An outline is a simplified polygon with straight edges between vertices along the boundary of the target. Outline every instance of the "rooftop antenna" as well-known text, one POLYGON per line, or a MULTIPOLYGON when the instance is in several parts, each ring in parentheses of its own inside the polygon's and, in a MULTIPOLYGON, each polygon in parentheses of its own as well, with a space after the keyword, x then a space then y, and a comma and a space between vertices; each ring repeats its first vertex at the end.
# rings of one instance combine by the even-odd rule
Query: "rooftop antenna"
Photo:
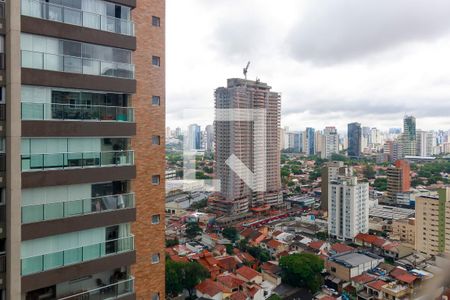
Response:
POLYGON ((250 61, 249 61, 246 66, 243 70, 243 73, 246 81, 247 81, 247 77, 248 69, 250 65, 250 61))

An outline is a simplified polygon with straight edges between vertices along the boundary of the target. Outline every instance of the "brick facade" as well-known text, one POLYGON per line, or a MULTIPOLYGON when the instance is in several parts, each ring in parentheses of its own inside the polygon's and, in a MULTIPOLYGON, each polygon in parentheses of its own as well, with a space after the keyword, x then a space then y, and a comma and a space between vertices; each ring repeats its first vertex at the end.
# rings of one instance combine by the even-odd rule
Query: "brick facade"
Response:
POLYGON ((136 238, 136 246, 137 260, 132 269, 135 279, 136 300, 149 300, 154 293, 159 293, 160 299, 165 299, 165 263, 164 255, 165 233, 164 221, 165 189, 164 173, 165 167, 165 75, 165 0, 137 0, 137 7, 133 12, 137 41, 137 49, 133 57, 136 68, 137 90, 136 94, 133 98, 133 105, 136 109, 137 134, 132 142, 135 152, 137 172, 137 176, 133 184, 133 189, 136 194, 137 219, 132 228, 136 238), (160 68, 152 65, 152 56, 159 56, 161 60, 160 68), (161 101, 160 106, 152 106, 152 96, 160 96, 161 101), (160 254, 160 262, 152 265, 152 256, 155 252, 160 254), (152 26, 152 15, 160 18, 160 27, 152 26), (152 135, 160 135, 160 145, 152 145, 152 135), (160 185, 152 185, 152 175, 160 175, 160 185), (160 214, 160 223, 156 225, 152 224, 152 215, 160 214))

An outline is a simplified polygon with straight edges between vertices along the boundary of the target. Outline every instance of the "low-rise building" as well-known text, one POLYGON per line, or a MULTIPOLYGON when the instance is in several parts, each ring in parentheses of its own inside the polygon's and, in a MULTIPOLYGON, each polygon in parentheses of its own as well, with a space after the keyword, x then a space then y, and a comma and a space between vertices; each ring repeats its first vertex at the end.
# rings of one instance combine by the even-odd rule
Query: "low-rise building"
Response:
POLYGON ((350 281, 352 278, 362 274, 362 273, 375 267, 384 261, 384 259, 378 256, 371 253, 365 252, 355 252, 351 253, 346 253, 333 256, 328 258, 325 265, 328 272, 332 275, 337 277, 342 280, 346 281, 350 281))
POLYGON ((406 219, 394 220, 392 224, 392 234, 391 238, 396 239, 413 247, 415 247, 415 237, 416 233, 415 224, 415 218, 410 218, 406 219))

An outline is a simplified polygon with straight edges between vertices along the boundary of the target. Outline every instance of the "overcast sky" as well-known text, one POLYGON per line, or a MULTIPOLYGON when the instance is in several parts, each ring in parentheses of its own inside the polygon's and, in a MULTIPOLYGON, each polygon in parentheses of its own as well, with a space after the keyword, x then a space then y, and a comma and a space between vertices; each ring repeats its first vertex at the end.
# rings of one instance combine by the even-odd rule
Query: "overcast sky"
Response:
POLYGON ((417 127, 423 129, 450 129, 450 0, 444 0, 193 0, 167 0, 167 126, 173 128, 195 122, 205 125, 213 122, 214 88, 226 85, 226 78, 243 77, 242 68, 251 60, 248 78, 253 80, 257 77, 272 86, 273 90, 282 93, 282 126, 289 126, 293 131, 310 127, 322 129, 326 126, 336 126, 340 129, 346 129, 346 123, 357 121, 364 125, 383 129, 402 126, 402 119, 405 113, 417 116, 417 127), (202 110, 190 118, 183 117, 183 110, 193 108, 202 110))

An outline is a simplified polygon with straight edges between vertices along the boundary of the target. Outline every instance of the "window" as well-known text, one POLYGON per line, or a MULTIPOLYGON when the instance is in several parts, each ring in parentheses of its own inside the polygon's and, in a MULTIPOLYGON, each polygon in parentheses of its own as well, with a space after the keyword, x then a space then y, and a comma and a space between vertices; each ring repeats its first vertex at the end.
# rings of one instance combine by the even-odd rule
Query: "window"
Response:
POLYGON ((160 296, 159 293, 153 293, 151 296, 151 300, 160 300, 160 296))
POLYGON ((160 106, 160 96, 152 96, 152 105, 155 106, 160 106))
POLYGON ((156 27, 160 27, 160 18, 156 16, 152 16, 152 26, 156 27))
POLYGON ((160 145, 160 136, 158 135, 153 135, 152 138, 152 144, 155 145, 160 145))
POLYGON ((160 57, 156 56, 152 56, 152 63, 154 66, 158 66, 159 68, 160 64, 160 57))
POLYGON ((160 222, 160 215, 158 214, 156 215, 152 215, 152 224, 159 224, 160 222))
POLYGON ((152 254, 152 264, 156 264, 160 262, 160 254, 158 253, 154 253, 156 254, 152 254))
POLYGON ((153 175, 152 178, 152 184, 155 185, 159 185, 160 183, 160 176, 158 175, 153 175))

